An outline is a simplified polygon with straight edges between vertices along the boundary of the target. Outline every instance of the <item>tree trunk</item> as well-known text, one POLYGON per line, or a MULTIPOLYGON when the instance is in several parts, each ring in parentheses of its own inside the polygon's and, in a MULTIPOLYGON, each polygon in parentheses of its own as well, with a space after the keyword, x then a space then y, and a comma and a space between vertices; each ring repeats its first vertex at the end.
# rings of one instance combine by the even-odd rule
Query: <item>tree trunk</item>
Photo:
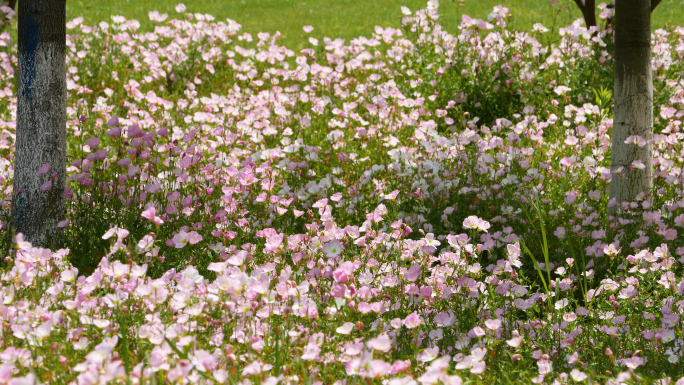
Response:
POLYGON ((595 0, 574 0, 576 4, 580 9, 583 15, 584 20, 587 28, 597 25, 596 21, 595 8, 595 0))
POLYGON ((650 39, 651 35, 650 14, 651 0, 617 0, 615 12, 615 24, 614 89, 615 101, 612 137, 611 170, 613 174, 610 186, 610 199, 616 198, 618 204, 624 201, 633 201, 639 193, 650 193, 652 188, 652 152, 653 120, 653 89, 650 56, 651 52, 650 39), (642 146, 624 143, 630 136, 640 136, 649 143, 642 146))
POLYGON ((8 5, 12 10, 16 10, 16 8, 17 0, 8 0, 8 5))
POLYGON ((661 0, 651 0, 651 2, 650 11, 653 12, 659 4, 660 4, 661 0))
POLYGON ((16 142, 12 214, 13 230, 17 233, 24 233, 25 239, 36 245, 54 246, 62 242, 62 233, 57 227, 58 222, 64 219, 65 213, 64 199, 66 168, 66 71, 65 67, 66 53, 66 0, 22 0, 19 5, 18 16, 18 54, 16 142), (40 168, 47 164, 51 165, 48 172, 39 173, 40 168))

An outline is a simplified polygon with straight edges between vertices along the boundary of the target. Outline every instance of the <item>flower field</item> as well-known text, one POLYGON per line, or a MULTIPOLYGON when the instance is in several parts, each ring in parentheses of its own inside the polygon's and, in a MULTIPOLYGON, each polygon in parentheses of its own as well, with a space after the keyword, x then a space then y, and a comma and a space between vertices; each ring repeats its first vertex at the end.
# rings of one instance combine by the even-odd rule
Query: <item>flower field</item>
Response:
MULTIPOLYGON (((586 30, 579 20, 555 35, 539 23, 530 34, 508 29, 508 8, 496 6, 486 21, 463 16, 456 36, 439 26, 439 1, 430 0, 424 10, 403 9, 401 28, 376 28, 373 35, 350 40, 309 38, 310 46, 298 53, 279 45, 278 35, 245 32, 237 22, 189 12, 179 3, 175 16, 150 12, 155 32, 139 33, 140 22, 117 16, 89 27, 79 17, 67 23, 68 155, 67 221, 61 222, 65 242, 52 250, 35 247, 9 232, 15 124, 16 43, 7 32, 0 33, 0 135, 1 247, 6 258, 0 263, 0 384, 74 383, 79 384, 455 384, 684 384, 684 243, 678 235, 684 225, 684 134, 680 128, 684 109, 684 27, 666 27, 653 33, 654 115, 654 191, 633 202, 609 202, 612 87, 612 30, 586 30)), ((52 192, 50 164, 40 168, 46 195, 52 192)), ((641 137, 629 138, 636 147, 646 145, 641 137)), ((602 3, 600 19, 610 15, 602 3)))

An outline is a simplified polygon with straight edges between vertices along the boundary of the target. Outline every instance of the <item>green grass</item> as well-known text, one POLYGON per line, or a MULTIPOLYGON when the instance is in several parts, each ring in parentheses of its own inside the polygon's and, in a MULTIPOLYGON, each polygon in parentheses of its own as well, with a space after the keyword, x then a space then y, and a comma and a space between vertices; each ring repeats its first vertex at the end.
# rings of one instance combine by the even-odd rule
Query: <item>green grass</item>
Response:
MULTIPOLYGON (((298 51, 308 45, 302 26, 311 24, 315 29, 311 36, 349 39, 360 36, 369 36, 376 25, 399 27, 401 16, 400 6, 407 6, 413 11, 425 7, 428 0, 194 0, 186 0, 187 12, 212 14, 219 20, 230 18, 243 25, 243 30, 254 35, 259 32, 281 32, 283 44, 298 51)), ((519 30, 529 30, 534 23, 540 22, 548 27, 561 27, 582 16, 572 0, 559 0, 557 5, 551 6, 548 0, 446 0, 442 0, 440 5, 441 23, 448 31, 455 31, 463 13, 484 20, 496 4, 503 4, 510 8, 513 18, 509 24, 519 30)), ((89 25, 109 19, 111 15, 120 15, 140 21, 144 29, 150 29, 152 25, 148 17, 148 12, 154 10, 171 15, 176 13, 174 8, 179 1, 165 0, 71 0, 67 2, 67 19, 83 16, 89 25)), ((684 25, 684 0, 664 0, 653 15, 652 22, 654 29, 670 24, 684 25)))

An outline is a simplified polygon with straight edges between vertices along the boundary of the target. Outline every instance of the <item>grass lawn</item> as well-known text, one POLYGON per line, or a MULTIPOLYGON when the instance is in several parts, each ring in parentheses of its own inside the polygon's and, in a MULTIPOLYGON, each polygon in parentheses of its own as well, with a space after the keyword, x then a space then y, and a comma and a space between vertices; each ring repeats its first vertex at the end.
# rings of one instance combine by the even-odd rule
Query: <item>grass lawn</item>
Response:
MULTIPOLYGON (((302 49, 308 44, 301 26, 310 25, 316 27, 311 36, 319 38, 324 36, 349 39, 360 36, 369 36, 375 26, 400 26, 401 6, 407 6, 413 11, 425 7, 427 0, 381 0, 377 1, 357 0, 186 0, 187 12, 210 14, 221 20, 230 18, 243 25, 245 31, 251 33, 280 31, 285 45, 291 48, 302 49)), ((517 30, 529 30, 534 23, 540 22, 550 28, 553 24, 557 28, 564 26, 582 15, 571 0, 559 0, 557 5, 551 6, 548 0, 469 0, 463 1, 443 0, 440 5, 441 24, 453 33, 463 13, 484 20, 496 4, 503 4, 510 8, 514 18, 511 23, 517 30)), ((179 1, 157 0, 100 0, 96 2, 89 0, 69 0, 67 4, 68 20, 82 15, 89 24, 109 19, 110 15, 119 15, 139 20, 144 28, 150 28, 151 24, 147 16, 148 12, 154 10, 172 15, 176 13, 174 9, 179 1)), ((684 25, 684 0, 663 0, 654 14, 652 22, 654 29, 669 24, 684 25)))

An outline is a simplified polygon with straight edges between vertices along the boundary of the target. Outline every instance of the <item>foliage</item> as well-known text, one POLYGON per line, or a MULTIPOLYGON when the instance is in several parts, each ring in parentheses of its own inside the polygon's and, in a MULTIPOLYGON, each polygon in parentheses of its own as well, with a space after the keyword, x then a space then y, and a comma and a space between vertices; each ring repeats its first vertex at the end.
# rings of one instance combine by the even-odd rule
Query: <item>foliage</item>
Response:
POLYGON ((681 135, 683 28, 670 28, 654 33, 653 58, 658 119, 654 143, 655 191, 635 202, 620 203, 620 218, 607 218, 611 121, 609 30, 591 34, 577 22, 561 30, 558 39, 543 39, 550 31, 538 24, 530 34, 508 29, 508 9, 496 6, 487 21, 464 17, 455 36, 437 24, 438 3, 431 0, 425 10, 403 10, 402 29, 378 27, 373 35, 349 42, 326 38, 297 53, 279 45, 278 35, 245 33, 235 21, 217 22, 209 15, 188 16, 179 4, 180 20, 151 11, 154 32, 139 33, 140 22, 119 17, 91 27, 78 18, 68 22, 69 201, 64 248, 55 252, 34 247, 7 233, 12 171, 15 51, 7 36, 0 45, 1 139, 2 240, 11 251, 0 276, 0 381, 162 383, 344 383, 433 384, 545 382, 652 383, 681 375, 684 247, 676 229, 683 226, 681 135))

